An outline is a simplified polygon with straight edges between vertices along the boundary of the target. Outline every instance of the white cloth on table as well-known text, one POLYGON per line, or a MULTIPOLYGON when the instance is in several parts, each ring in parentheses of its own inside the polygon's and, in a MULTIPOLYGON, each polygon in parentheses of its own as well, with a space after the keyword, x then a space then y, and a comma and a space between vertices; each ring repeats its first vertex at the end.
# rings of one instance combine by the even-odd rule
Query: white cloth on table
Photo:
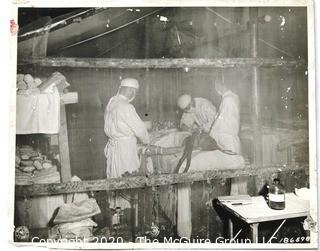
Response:
POLYGON ((184 124, 185 125, 190 128, 193 128, 194 124, 198 127, 207 132, 208 132, 211 126, 216 114, 216 107, 208 100, 204 98, 196 97, 197 98, 193 98, 195 106, 193 109, 192 107, 190 112, 184 112, 181 119, 180 124, 180 126, 184 124))
MULTIPOLYGON (((124 96, 120 95, 116 95, 110 99, 105 111, 105 118, 104 131, 108 137, 108 141, 104 151, 107 161, 107 166, 106 170, 107 178, 116 178, 121 177, 121 175, 127 172, 131 173, 138 170, 140 165, 137 146, 137 137, 144 144, 149 144, 149 136, 145 125, 137 113, 133 105, 129 103, 128 99, 124 96)), ((121 207, 122 209, 130 207, 130 203, 126 200, 119 196, 115 196, 114 198, 109 198, 110 208, 121 207)))
POLYGON ((58 90, 55 88, 53 93, 39 94, 21 95, 17 95, 16 106, 16 133, 19 134, 46 133, 44 134, 56 134, 59 132, 60 120, 60 98, 58 90))

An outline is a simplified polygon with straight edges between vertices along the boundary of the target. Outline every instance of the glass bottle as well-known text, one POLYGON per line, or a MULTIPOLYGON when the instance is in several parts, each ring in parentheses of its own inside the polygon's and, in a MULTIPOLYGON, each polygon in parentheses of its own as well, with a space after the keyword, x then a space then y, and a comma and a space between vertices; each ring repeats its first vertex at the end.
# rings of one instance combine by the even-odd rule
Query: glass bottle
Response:
POLYGON ((120 225, 121 221, 121 209, 120 207, 116 207, 115 213, 113 215, 112 220, 112 224, 113 226, 117 226, 120 225))
POLYGON ((283 210, 285 207, 285 191, 284 186, 280 183, 280 179, 279 178, 275 178, 272 185, 270 185, 269 190, 268 198, 269 200, 268 204, 271 209, 279 210, 283 210))

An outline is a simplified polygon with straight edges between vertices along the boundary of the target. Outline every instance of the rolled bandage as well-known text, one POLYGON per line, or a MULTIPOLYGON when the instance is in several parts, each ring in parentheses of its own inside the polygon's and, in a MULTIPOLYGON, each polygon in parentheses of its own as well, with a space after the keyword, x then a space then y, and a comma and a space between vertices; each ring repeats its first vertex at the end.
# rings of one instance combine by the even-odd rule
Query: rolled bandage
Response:
POLYGON ((19 81, 23 81, 24 78, 24 74, 17 74, 17 84, 19 81))
POLYGON ((52 163, 48 162, 49 161, 44 161, 42 165, 43 169, 47 169, 52 168, 52 163))
POLYGON ((40 160, 36 160, 33 162, 33 166, 38 170, 41 170, 43 168, 42 165, 41 161, 40 160))
POLYGON ((27 74, 25 75, 23 80, 29 85, 32 85, 34 81, 33 77, 29 74, 27 74))
POLYGON ((24 167, 20 167, 20 170, 24 172, 32 172, 36 169, 35 168, 34 166, 28 166, 24 167))
POLYGON ((35 77, 34 82, 36 86, 36 87, 40 85, 42 82, 43 81, 39 78, 36 78, 35 77))
POLYGON ((33 83, 28 83, 28 87, 29 89, 33 89, 37 88, 37 85, 35 81, 31 82, 33 83))
POLYGON ((17 154, 15 157, 15 166, 18 167, 20 166, 21 159, 20 158, 17 154))
POLYGON ((18 90, 26 90, 28 87, 26 83, 27 82, 25 82, 22 80, 18 82, 17 85, 18 90))

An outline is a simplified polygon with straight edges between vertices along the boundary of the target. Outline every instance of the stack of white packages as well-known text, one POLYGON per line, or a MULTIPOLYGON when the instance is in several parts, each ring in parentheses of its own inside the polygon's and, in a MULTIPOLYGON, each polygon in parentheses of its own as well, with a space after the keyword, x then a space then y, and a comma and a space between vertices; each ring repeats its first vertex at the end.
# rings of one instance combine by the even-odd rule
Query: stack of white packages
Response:
POLYGON ((48 160, 46 156, 35 150, 31 146, 26 145, 22 146, 17 146, 16 152, 15 163, 15 177, 16 185, 26 185, 34 183, 36 184, 53 183, 60 183, 60 174, 57 170, 57 167, 53 165, 51 160, 48 160))
POLYGON ((40 91, 38 87, 42 82, 43 81, 39 78, 34 78, 32 75, 28 74, 17 74, 17 83, 16 81, 17 92, 20 96, 21 95, 39 94, 40 92, 40 91))

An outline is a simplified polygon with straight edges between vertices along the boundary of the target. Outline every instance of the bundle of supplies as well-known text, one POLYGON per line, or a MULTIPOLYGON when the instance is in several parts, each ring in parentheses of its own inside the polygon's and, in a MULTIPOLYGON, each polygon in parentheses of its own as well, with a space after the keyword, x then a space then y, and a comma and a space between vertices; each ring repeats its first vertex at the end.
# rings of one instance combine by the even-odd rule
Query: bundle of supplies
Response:
POLYGON ((50 229, 49 238, 52 239, 62 239, 89 238, 93 236, 93 228, 98 226, 91 218, 91 217, 101 213, 100 209, 95 199, 93 198, 89 198, 84 200, 71 203, 64 204, 60 206, 56 215, 53 220, 54 226, 50 229))
POLYGON ((53 165, 52 160, 49 160, 46 155, 43 154, 39 151, 35 150, 32 146, 27 145, 17 146, 16 150, 15 163, 15 175, 16 185, 27 185, 31 183, 60 183, 60 175, 57 170, 57 166, 53 165))
POLYGON ((43 81, 39 78, 34 78, 32 75, 28 74, 17 74, 16 84, 17 92, 17 93, 23 95, 38 94, 40 93, 40 89, 39 91, 38 87, 42 82, 43 81))
POLYGON ((67 82, 67 81, 64 75, 59 72, 54 72, 50 77, 44 80, 41 80, 40 78, 32 76, 31 74, 17 74, 16 86, 17 88, 17 94, 22 95, 28 95, 32 94, 33 95, 43 93, 52 93, 54 92, 54 88, 58 88, 59 93, 63 93, 68 91, 65 89, 71 85, 67 82))

